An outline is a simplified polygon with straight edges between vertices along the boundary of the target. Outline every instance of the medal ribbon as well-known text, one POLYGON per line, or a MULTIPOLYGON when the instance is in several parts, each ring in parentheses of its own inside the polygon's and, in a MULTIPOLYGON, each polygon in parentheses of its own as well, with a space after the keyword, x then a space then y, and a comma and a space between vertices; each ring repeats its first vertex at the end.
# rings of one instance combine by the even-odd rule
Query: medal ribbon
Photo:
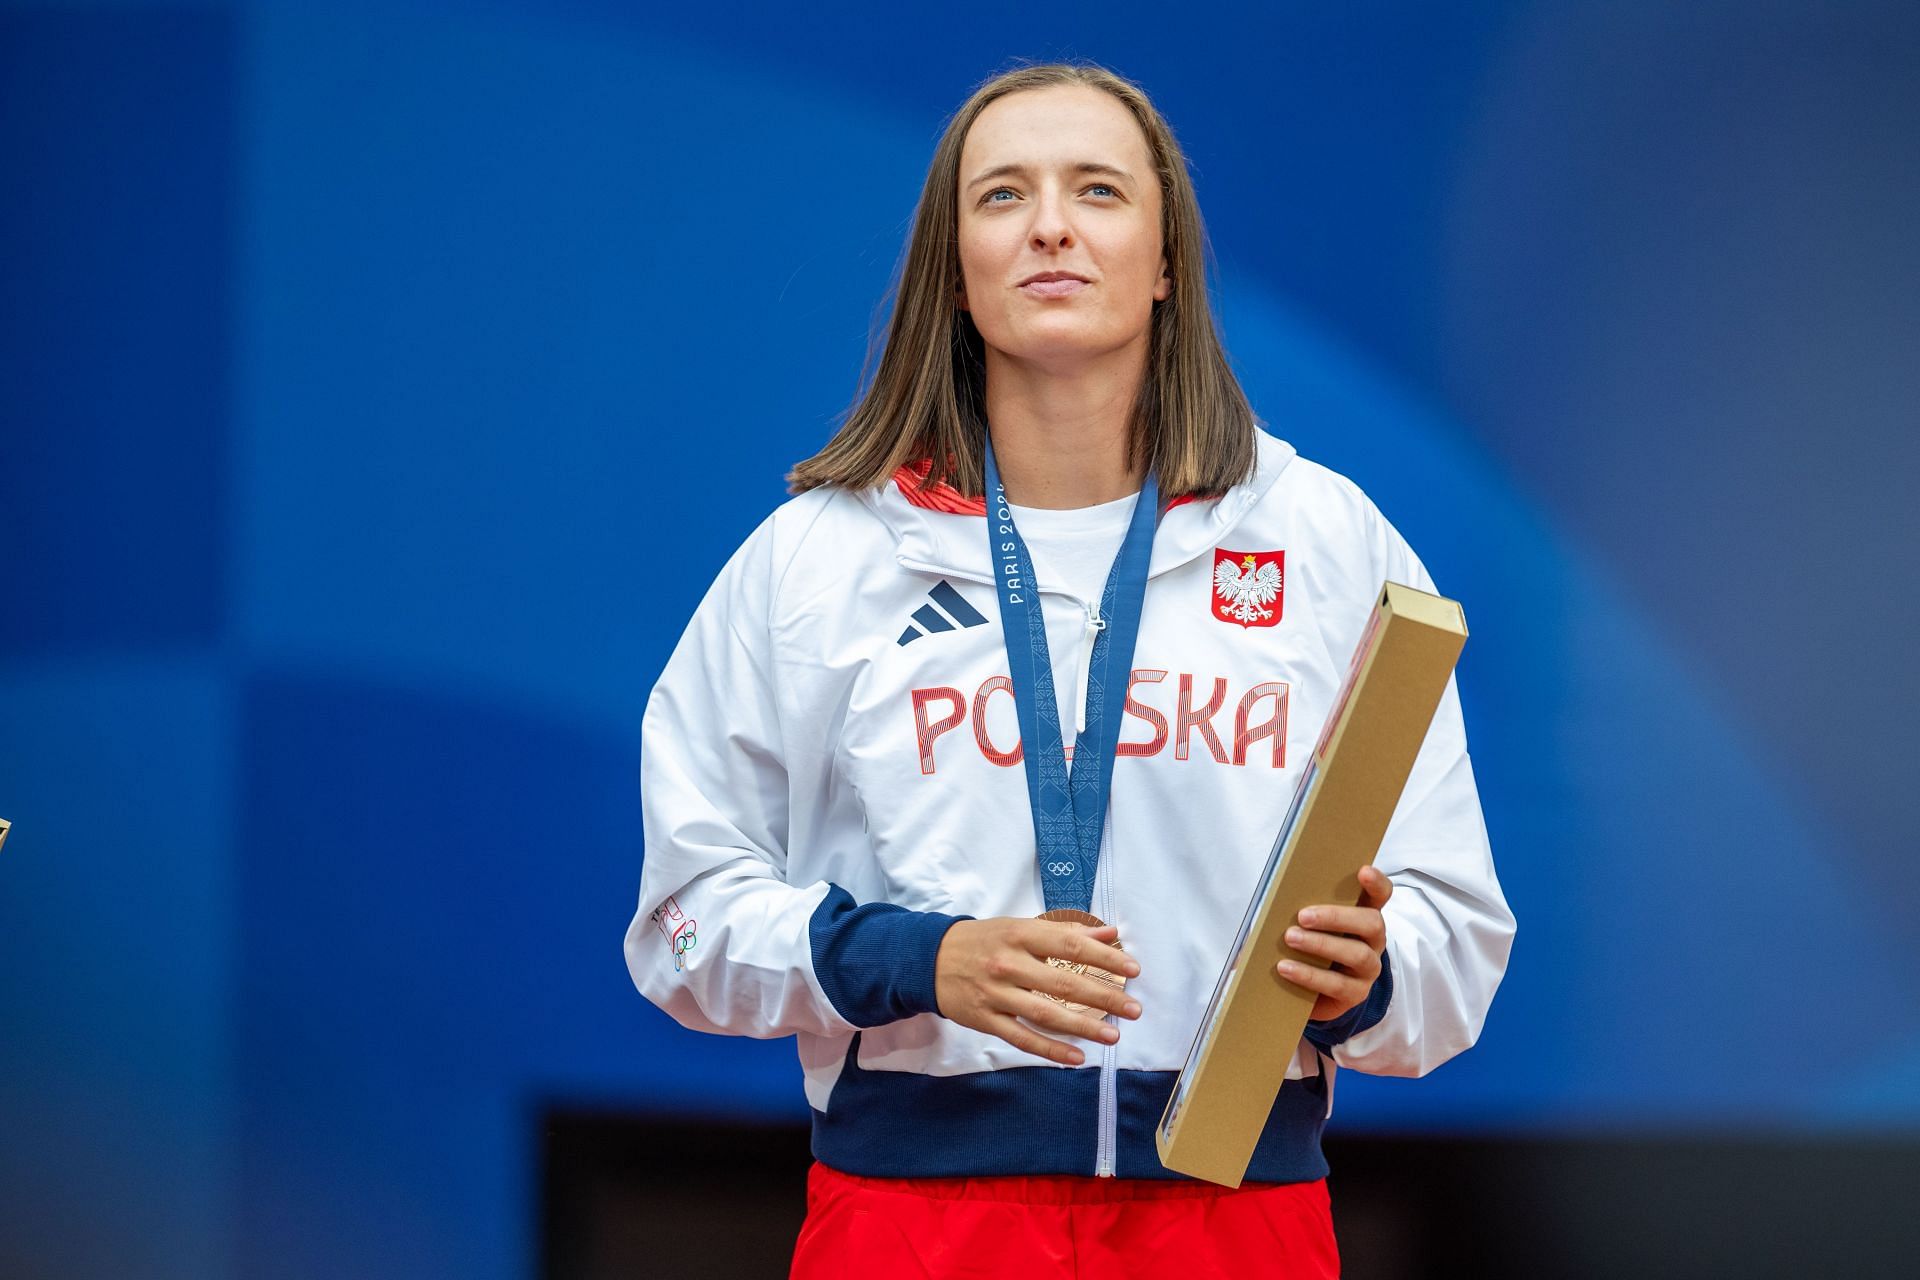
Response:
POLYGON ((985 448, 986 525, 1019 728, 1046 909, 1090 909, 1120 729, 1158 514, 1157 482, 1150 469, 1135 502, 1127 532, 1107 579, 1099 608, 1106 625, 1097 634, 1090 658, 1083 732, 1075 739, 1076 764, 1069 775, 1046 631, 1030 556, 1012 517, 989 439, 985 448))

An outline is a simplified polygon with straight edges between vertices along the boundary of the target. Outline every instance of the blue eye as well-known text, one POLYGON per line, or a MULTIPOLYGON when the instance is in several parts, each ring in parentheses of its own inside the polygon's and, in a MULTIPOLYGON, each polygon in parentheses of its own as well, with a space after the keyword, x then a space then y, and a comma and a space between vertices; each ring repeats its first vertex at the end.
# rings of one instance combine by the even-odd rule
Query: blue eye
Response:
MULTIPOLYGON (((1006 194, 1011 196, 1015 194, 1010 188, 1003 187, 993 189, 982 196, 981 203, 1004 203, 993 199, 997 195, 1006 194)), ((1119 194, 1116 189, 1107 184, 1093 184, 1083 190, 1090 192, 1104 192, 1108 198, 1118 198, 1119 194)))

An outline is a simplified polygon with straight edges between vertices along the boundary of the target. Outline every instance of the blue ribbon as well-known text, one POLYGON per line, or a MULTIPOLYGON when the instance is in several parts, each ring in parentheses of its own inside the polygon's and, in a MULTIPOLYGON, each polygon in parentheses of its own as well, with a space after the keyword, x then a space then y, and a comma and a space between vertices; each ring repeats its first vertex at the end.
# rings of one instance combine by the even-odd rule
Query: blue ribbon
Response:
POLYGON ((1046 910, 1090 908, 1124 705, 1140 621, 1152 543, 1159 516, 1157 482, 1150 468, 1137 498, 1126 535, 1107 578, 1099 609, 1105 624, 1096 637, 1089 663, 1084 729, 1075 742, 1076 764, 1069 774, 1045 626, 1031 559, 1012 517, 989 438, 985 451, 988 538, 1019 726, 1046 910))

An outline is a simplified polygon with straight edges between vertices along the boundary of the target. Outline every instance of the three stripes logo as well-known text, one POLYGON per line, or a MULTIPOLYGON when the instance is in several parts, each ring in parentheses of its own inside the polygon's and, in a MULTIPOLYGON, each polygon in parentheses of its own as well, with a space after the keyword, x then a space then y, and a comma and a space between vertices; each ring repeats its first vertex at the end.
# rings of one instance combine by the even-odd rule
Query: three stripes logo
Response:
POLYGON ((952 630, 957 627, 965 629, 984 624, 988 620, 965 599, 950 583, 943 579, 929 591, 929 601, 913 613, 911 622, 899 636, 896 644, 904 646, 924 636, 952 630))

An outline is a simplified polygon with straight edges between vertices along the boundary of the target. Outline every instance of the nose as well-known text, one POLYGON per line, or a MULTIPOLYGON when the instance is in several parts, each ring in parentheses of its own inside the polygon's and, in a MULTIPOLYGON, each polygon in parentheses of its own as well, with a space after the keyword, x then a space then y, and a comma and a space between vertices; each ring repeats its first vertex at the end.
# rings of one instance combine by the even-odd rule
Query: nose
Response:
POLYGON ((1074 239, 1066 193, 1056 186, 1049 185, 1035 202, 1033 219, 1030 231, 1032 246, 1041 251, 1072 247, 1074 239))

